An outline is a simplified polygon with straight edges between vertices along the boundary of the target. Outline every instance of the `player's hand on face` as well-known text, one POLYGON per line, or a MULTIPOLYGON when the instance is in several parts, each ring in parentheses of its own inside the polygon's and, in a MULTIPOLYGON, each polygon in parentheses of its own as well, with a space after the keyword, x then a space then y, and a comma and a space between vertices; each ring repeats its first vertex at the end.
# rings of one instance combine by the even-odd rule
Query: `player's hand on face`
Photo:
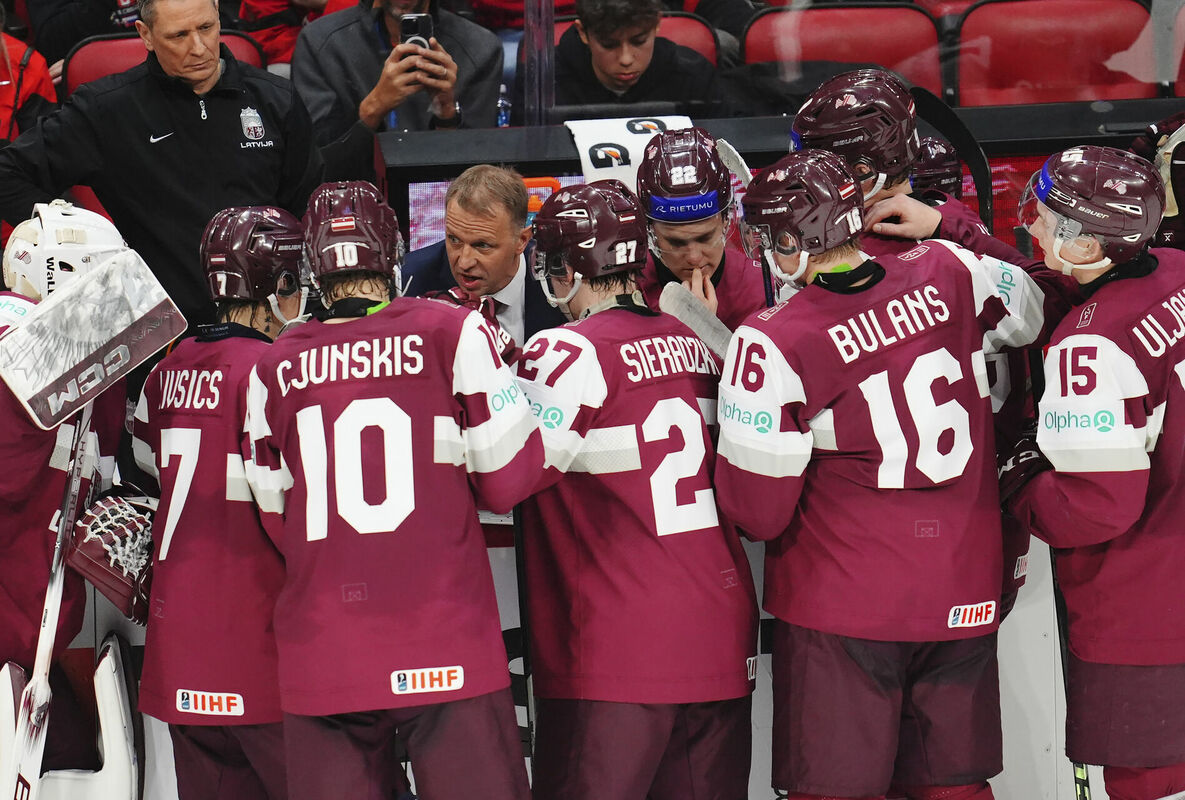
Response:
POLYGON ((705 277, 702 268, 696 267, 689 278, 683 281, 683 285, 690 290, 693 295, 714 315, 717 314, 718 302, 713 283, 710 279, 705 277))
POLYGON ((936 209, 907 194, 898 194, 875 202, 865 212, 865 230, 879 235, 909 239, 921 239, 930 238, 937 230, 941 222, 941 213, 936 209))

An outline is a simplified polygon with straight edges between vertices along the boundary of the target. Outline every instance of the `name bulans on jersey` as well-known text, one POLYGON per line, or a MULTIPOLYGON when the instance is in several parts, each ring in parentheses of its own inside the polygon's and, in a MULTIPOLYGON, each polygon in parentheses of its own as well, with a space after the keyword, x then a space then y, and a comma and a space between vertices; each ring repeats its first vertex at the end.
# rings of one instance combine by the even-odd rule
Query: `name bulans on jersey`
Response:
POLYGON ((295 361, 287 358, 276 365, 276 380, 283 396, 291 391, 328 382, 418 374, 423 370, 424 360, 421 350, 424 341, 421 336, 414 334, 405 336, 391 336, 319 346, 300 352, 295 361))
POLYGON ((937 287, 929 285, 907 292, 890 300, 882 306, 875 306, 828 328, 827 332, 845 364, 853 362, 863 353, 872 353, 913 336, 950 319, 950 310, 941 298, 937 287))
POLYGON ((619 345, 619 355, 629 370, 626 374, 627 379, 635 383, 680 373, 719 375, 719 369, 708 347, 699 338, 691 336, 667 335, 636 340, 619 345))

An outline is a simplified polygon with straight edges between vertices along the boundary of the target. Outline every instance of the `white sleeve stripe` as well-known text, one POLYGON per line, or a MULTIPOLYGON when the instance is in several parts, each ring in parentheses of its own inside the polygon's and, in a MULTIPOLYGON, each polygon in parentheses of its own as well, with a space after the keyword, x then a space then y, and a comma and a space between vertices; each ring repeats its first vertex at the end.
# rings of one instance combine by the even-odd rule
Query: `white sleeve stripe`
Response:
POLYGON ((243 459, 241 455, 228 452, 226 460, 226 500, 231 501, 250 502, 254 500, 250 487, 247 482, 243 459))
POLYGON ((139 467, 155 479, 159 481, 159 472, 157 467, 155 454, 149 444, 136 436, 132 436, 132 450, 135 462, 139 467))
POLYGON ((535 419, 524 408, 524 413, 514 414, 508 411, 496 412, 494 417, 482 424, 468 429, 464 432, 467 455, 466 463, 469 472, 490 473, 505 468, 524 447, 530 436, 537 428, 535 419))
MULTIPOLYGON (((1129 446, 1101 449, 1043 449, 1044 454, 1057 471, 1077 473, 1116 472, 1132 472, 1145 471, 1150 468, 1150 460, 1146 451, 1141 446, 1129 445, 1129 446)), ((1135 429, 1135 433, 1143 433, 1142 429, 1135 429)))
MULTIPOLYGON (((983 351, 974 351, 971 355, 971 359, 973 374, 979 394, 981 399, 987 399, 990 395, 990 388, 986 358, 983 351)), ((1007 369, 1007 364, 1005 360, 998 363, 998 368, 1003 369, 1007 369)))
POLYGON ((434 419, 434 463, 461 466, 465 464, 465 446, 460 427, 451 417, 437 415, 434 419))
MULTIPOLYGON (((1145 451, 1151 453, 1155 451, 1160 435, 1163 430, 1163 425, 1164 417, 1167 401, 1161 403, 1154 408, 1148 417, 1146 427, 1146 436, 1145 451)), ((1176 367, 1177 371, 1181 369, 1182 365, 1180 362, 1176 367)))
MULTIPOLYGON (((812 436, 808 433, 786 432, 778 435, 777 446, 759 446, 756 440, 750 438, 722 437, 719 447, 718 455, 740 469, 754 474, 772 478, 800 477, 810 460, 812 448, 812 436)), ((775 445, 773 441, 760 443, 775 445)))
POLYGON ((260 466, 248 459, 244 464, 245 476, 251 487, 254 498, 262 513, 284 513, 285 503, 285 493, 293 487, 293 478, 282 457, 280 468, 272 470, 260 466))
POLYGON ((591 429, 585 434, 582 447, 569 466, 568 472, 582 472, 592 474, 606 474, 641 470, 640 452, 637 437, 637 427, 633 425, 624 425, 605 428, 591 429))
POLYGON ((833 410, 825 407, 807 422, 814 439, 813 447, 822 450, 838 450, 834 423, 833 410))
POLYGON ((714 398, 700 398, 696 398, 701 415, 709 427, 717 425, 717 400, 714 398))

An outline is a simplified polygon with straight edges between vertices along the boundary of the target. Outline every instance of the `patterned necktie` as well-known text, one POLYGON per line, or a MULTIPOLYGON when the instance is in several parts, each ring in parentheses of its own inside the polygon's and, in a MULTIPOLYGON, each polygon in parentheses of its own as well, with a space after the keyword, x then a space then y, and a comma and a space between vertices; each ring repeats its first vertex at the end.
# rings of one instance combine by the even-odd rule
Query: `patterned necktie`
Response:
POLYGON ((471 296, 460 287, 454 287, 439 296, 442 300, 446 298, 459 305, 479 312, 486 321, 487 326, 502 357, 509 364, 513 364, 517 359, 520 351, 510 334, 502 327, 497 318, 496 313, 501 303, 489 295, 481 296, 471 296))

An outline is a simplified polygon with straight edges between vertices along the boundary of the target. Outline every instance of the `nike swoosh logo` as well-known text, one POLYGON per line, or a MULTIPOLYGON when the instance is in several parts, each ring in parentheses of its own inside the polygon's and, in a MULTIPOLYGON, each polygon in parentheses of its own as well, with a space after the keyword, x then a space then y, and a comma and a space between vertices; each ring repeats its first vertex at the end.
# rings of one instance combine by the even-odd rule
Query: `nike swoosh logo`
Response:
POLYGON ((151 143, 156 143, 173 135, 176 132, 170 132, 161 136, 150 136, 149 141, 151 143))

